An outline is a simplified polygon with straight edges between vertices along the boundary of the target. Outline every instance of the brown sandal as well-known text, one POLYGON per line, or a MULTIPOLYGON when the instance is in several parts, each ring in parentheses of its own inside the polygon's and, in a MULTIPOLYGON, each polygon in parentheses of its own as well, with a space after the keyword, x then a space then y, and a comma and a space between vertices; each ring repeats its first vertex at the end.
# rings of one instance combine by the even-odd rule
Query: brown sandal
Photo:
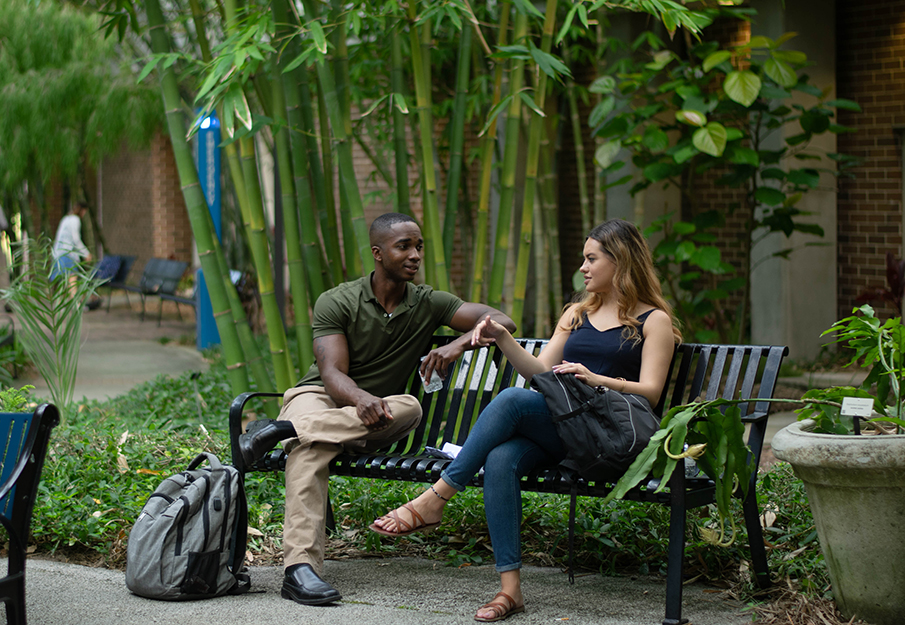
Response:
POLYGON ((482 606, 479 610, 489 609, 494 612, 494 616, 490 618, 475 616, 474 619, 480 622, 494 622, 503 620, 514 614, 525 612, 525 605, 517 606, 514 600, 507 594, 503 592, 499 592, 492 601, 482 606), (496 600, 501 597, 505 599, 506 603, 496 600))
POLYGON ((413 525, 400 518, 396 510, 391 511, 387 516, 391 516, 397 527, 397 531, 393 531, 387 530, 373 523, 368 528, 379 534, 392 537, 398 537, 407 536, 417 532, 428 532, 438 528, 441 522, 431 523, 426 523, 423 518, 414 508, 410 503, 406 503, 402 507, 409 511, 412 516, 413 525))

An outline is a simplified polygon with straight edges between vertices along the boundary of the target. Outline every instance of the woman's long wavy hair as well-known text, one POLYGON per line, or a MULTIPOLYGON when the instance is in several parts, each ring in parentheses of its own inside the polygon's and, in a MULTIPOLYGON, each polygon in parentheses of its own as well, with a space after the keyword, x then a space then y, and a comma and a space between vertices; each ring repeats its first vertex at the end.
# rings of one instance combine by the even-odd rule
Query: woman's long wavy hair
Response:
MULTIPOLYGON (((609 256, 616 266, 614 285, 618 292, 617 304, 619 321, 626 326, 623 332, 624 340, 640 341, 642 337, 639 331, 641 323, 632 314, 639 302, 644 302, 662 310, 671 317, 676 343, 681 343, 682 336, 671 306, 663 296, 660 282, 655 270, 651 253, 646 241, 634 225, 622 219, 611 219, 593 228, 587 237, 598 242, 603 252, 609 256)), ((585 315, 598 309, 602 304, 602 295, 585 291, 576 298, 569 330, 574 330, 582 324, 585 315)))

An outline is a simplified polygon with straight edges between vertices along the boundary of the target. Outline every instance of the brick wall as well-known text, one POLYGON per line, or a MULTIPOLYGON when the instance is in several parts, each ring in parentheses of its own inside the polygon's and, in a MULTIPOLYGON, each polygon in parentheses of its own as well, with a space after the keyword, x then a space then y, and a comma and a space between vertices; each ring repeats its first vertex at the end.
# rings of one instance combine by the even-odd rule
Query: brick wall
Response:
MULTIPOLYGON (((863 0, 857 3, 837 2, 837 93, 839 97, 854 100, 860 104, 862 113, 839 111, 839 123, 858 128, 856 133, 838 135, 838 152, 858 157, 863 162, 852 170, 854 178, 840 178, 838 200, 838 315, 848 315, 856 304, 855 298, 867 287, 885 287, 885 254, 892 251, 898 259, 902 257, 902 134, 905 123, 905 0, 863 0)), ((875 306, 883 316, 895 314, 891 307, 875 302, 875 306)))
POLYGON ((151 151, 151 163, 152 177, 151 192, 152 242, 153 256, 163 258, 169 258, 188 262, 192 262, 193 239, 190 225, 181 189, 178 173, 169 138, 165 135, 159 134, 152 140, 151 151))
POLYGON ((133 151, 124 148, 115 155, 105 159, 101 167, 99 197, 101 225, 111 254, 132 255, 137 257, 131 273, 131 281, 136 282, 146 261, 154 255, 152 240, 153 227, 151 193, 153 179, 151 163, 152 159, 151 150, 133 151))

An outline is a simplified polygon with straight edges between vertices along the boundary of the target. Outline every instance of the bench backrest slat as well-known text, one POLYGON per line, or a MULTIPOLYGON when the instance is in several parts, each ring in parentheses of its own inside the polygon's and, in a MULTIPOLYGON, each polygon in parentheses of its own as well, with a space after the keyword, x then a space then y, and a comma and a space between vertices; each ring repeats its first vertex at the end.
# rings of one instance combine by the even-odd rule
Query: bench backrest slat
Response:
MULTIPOLYGON (((28 413, 0 413, 0 484, 4 483, 13 472, 25 441, 25 437, 32 415, 28 413)), ((8 517, 11 504, 15 496, 15 486, 0 502, 0 514, 8 517)))

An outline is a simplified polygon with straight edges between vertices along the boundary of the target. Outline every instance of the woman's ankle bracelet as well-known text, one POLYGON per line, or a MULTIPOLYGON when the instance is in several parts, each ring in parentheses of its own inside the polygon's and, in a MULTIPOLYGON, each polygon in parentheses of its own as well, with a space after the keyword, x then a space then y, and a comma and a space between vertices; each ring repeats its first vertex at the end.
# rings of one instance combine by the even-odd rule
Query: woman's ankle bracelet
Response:
POLYGON ((430 487, 431 490, 437 497, 445 502, 449 502, 449 498, 446 498, 439 494, 436 490, 432 484, 430 487))

